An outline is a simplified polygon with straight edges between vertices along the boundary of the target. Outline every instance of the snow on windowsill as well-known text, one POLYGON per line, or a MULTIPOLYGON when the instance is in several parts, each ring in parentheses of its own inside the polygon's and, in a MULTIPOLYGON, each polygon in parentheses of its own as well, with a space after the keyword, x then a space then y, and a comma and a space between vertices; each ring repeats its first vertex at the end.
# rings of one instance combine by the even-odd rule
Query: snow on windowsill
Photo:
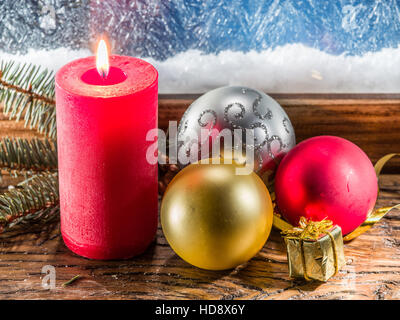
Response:
MULTIPOLYGON (((297 92, 314 93, 400 93, 400 48, 389 48, 376 52, 370 52, 360 56, 333 55, 299 44, 292 44, 259 52, 254 51, 244 52, 224 51, 217 54, 205 54, 198 50, 190 50, 178 54, 164 61, 158 61, 151 58, 144 58, 159 70, 159 93, 201 93, 217 87, 228 85, 243 85, 256 88, 266 92, 283 93, 297 92)), ((64 64, 74 59, 84 57, 92 54, 88 49, 74 50, 63 48, 52 50, 30 50, 26 55, 16 55, 0 52, 0 59, 12 59, 23 62, 31 62, 56 71, 64 64)))

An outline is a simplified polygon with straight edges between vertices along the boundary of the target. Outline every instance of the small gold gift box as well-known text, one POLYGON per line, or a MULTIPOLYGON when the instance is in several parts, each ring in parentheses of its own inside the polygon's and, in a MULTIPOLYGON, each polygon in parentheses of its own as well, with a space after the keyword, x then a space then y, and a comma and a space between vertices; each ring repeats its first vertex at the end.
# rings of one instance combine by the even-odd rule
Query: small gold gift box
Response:
POLYGON ((303 278, 310 280, 326 281, 337 273, 339 269, 345 265, 345 259, 343 249, 343 240, 341 228, 338 226, 333 226, 332 221, 324 220, 316 222, 312 221, 307 221, 305 217, 301 217, 298 227, 283 231, 282 233, 286 244, 290 276, 294 278, 303 278))

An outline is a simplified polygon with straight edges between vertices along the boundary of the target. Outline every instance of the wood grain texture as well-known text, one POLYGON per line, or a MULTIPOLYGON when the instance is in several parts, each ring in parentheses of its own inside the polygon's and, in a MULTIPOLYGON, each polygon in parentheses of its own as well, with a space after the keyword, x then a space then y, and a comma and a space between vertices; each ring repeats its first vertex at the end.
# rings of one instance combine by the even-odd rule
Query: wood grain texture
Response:
POLYGON ((25 127, 23 121, 21 121, 17 122, 13 120, 9 120, 8 116, 5 116, 2 112, 2 108, 0 105, 0 137, 7 137, 5 136, 12 137, 30 138, 35 137, 42 137, 44 136, 35 130, 30 130, 29 127, 25 127))
MULTIPOLYGON (((400 95, 393 94, 389 95, 361 94, 271 94, 284 108, 292 122, 295 130, 297 143, 310 137, 321 135, 336 135, 348 139, 356 144, 365 151, 370 158, 374 162, 387 153, 400 151, 400 95)), ((168 120, 179 120, 189 105, 196 99, 199 95, 161 95, 159 106, 159 127, 165 130, 168 126, 168 120)), ((390 173, 400 172, 400 159, 395 159, 385 167, 385 172, 390 173)))
MULTIPOLYGON (((307 282, 300 280, 293 280, 288 277, 286 252, 283 241, 278 232, 274 230, 262 251, 246 264, 233 270, 216 272, 203 270, 193 267, 177 257, 167 243, 159 227, 154 243, 144 254, 134 259, 115 261, 95 261, 78 257, 66 248, 60 235, 58 223, 47 226, 41 231, 0 239, 0 299, 173 299, 400 299, 400 210, 393 210, 382 221, 360 237, 345 245, 345 253, 347 264, 337 275, 326 283, 307 282), (51 290, 41 288, 42 268, 46 265, 53 265, 56 270, 56 288, 51 290), (63 283, 79 273, 82 277, 68 287, 61 287, 63 283)), ((381 192, 377 206, 400 204, 400 175, 384 175, 381 180, 381 192)))
MULTIPOLYGON (((39 230, 13 236, 3 235, 0 239, 0 299, 197 299, 400 299, 400 210, 393 210, 385 218, 366 233, 349 243, 345 244, 346 265, 336 276, 326 283, 307 282, 300 280, 293 280, 288 277, 286 252, 283 241, 278 232, 274 229, 264 248, 250 261, 234 270, 215 272, 202 270, 191 266, 176 256, 167 243, 160 227, 154 242, 144 254, 133 259, 116 261, 94 261, 76 256, 65 247, 60 234, 58 222, 46 226, 39 230), (56 289, 42 289, 42 268, 47 264, 56 268, 56 289), (78 274, 82 277, 65 289, 61 284, 78 274)), ((334 134, 350 139, 363 148, 374 161, 383 154, 400 151, 400 95, 294 95, 273 95, 284 107, 293 122, 299 141, 318 134, 334 134)), ((168 120, 178 120, 196 96, 187 95, 183 96, 160 96, 159 127, 167 128, 168 120)), ((377 206, 393 205, 400 202, 400 162, 392 160, 389 171, 397 174, 383 175, 380 182, 381 190, 377 206)), ((23 128, 23 124, 10 121, 0 116, 0 136, 19 136, 26 137, 39 136, 36 132, 23 128)), ((6 176, 5 183, 12 183, 12 179, 6 176)))
MULTIPOLYGON (((284 108, 291 120, 295 130, 297 143, 310 137, 320 135, 336 135, 350 140, 364 150, 373 162, 389 152, 400 152, 400 94, 271 94, 284 108)), ((185 110, 200 95, 192 94, 184 94, 180 95, 159 95, 159 127, 165 130, 168 126, 169 121, 179 121, 185 110)), ((9 121, 6 116, 0 114, 0 136, 18 136, 22 137, 41 136, 36 131, 25 128, 21 122, 9 121)), ((400 173, 400 159, 396 158, 385 167, 384 172, 389 173, 400 173)))

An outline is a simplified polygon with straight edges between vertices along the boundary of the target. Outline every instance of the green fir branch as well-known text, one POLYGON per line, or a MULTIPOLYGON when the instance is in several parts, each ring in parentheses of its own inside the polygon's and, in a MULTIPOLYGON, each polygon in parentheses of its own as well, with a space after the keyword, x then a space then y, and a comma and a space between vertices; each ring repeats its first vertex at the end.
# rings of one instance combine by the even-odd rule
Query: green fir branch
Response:
POLYGON ((34 138, 29 140, 20 138, 9 138, 7 137, 0 139, 0 169, 9 171, 11 174, 18 175, 22 173, 25 174, 32 174, 44 171, 57 171, 57 146, 55 140, 42 139, 34 138))
POLYGON ((41 224, 49 221, 58 216, 59 210, 58 173, 49 173, 34 176, 22 182, 15 187, 12 187, 6 192, 0 196, 0 234, 10 231, 14 231, 19 228, 31 227, 35 224, 41 224))
POLYGON ((56 138, 56 125, 55 94, 54 73, 33 64, 16 64, 15 61, 1 61, 0 66, 0 103, 4 104, 3 112, 11 119, 15 119, 18 121, 24 118, 26 127, 37 128, 39 132, 46 134, 51 138, 56 138))

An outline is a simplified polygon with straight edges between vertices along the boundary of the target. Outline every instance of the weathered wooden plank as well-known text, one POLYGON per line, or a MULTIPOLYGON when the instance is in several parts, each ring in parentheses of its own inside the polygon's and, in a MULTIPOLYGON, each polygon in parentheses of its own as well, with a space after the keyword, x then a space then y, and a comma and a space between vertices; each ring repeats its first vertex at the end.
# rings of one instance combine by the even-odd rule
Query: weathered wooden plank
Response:
MULTIPOLYGON (((186 263, 173 253, 159 229, 155 241, 144 254, 133 259, 120 261, 93 261, 76 256, 64 246, 57 223, 45 227, 41 230, 11 237, 0 237, 0 299, 124 299, 174 299, 337 299, 400 299, 400 211, 393 211, 372 229, 344 247, 348 264, 329 282, 322 284, 305 282, 288 278, 285 248, 278 232, 273 231, 263 250, 247 264, 230 271, 212 272, 195 268, 186 263), (47 291, 41 287, 41 270, 44 265, 53 265, 56 269, 56 289, 47 291), (83 277, 64 289, 61 284, 79 273, 83 277)), ((400 152, 400 95, 347 95, 279 94, 273 96, 284 106, 294 124, 298 141, 318 134, 334 134, 350 139, 366 151, 373 161, 387 152, 400 152)), ((159 127, 167 128, 168 120, 178 120, 196 95, 179 96, 160 96, 159 127)), ((400 203, 400 175, 386 175, 381 178, 381 191, 378 206, 400 203)), ((0 116, 0 136, 20 136, 25 137, 40 136, 36 131, 25 129, 22 124, 7 120, 5 116, 0 116)), ((400 172, 400 162, 392 160, 389 172, 400 172)), ((5 184, 13 183, 12 179, 5 175, 5 184)))
MULTIPOLYGON (((400 94, 271 94, 284 108, 288 114, 294 126, 298 142, 313 136, 322 135, 336 135, 351 140, 363 149, 371 159, 374 162, 385 154, 392 152, 399 152, 400 148, 400 94)), ((165 130, 168 126, 169 121, 179 121, 185 110, 200 95, 192 94, 185 94, 181 95, 159 95, 159 127, 165 130)), ((36 131, 25 128, 22 122, 8 121, 6 116, 0 115, 0 136, 19 136, 24 137, 41 136, 36 131)), ((385 173, 400 173, 400 159, 393 159, 385 168, 385 173)))
POLYGON ((42 135, 36 130, 30 130, 29 127, 25 127, 23 121, 18 122, 14 120, 9 120, 8 116, 5 116, 1 111, 2 111, 0 106, 0 136, 0 137, 4 137, 9 136, 7 137, 17 136, 23 138, 41 137, 44 135, 42 135))
MULTIPOLYGON (((400 148, 400 95, 359 95, 305 94, 271 94, 285 109, 293 124, 298 142, 313 136, 324 135, 336 135, 348 139, 356 144, 365 151, 370 158, 374 162, 382 156, 391 152, 398 152, 400 148)), ((168 121, 180 119, 186 109, 198 95, 185 95, 169 96, 163 95, 159 103, 159 127, 165 130, 168 126, 168 121)), ((400 159, 394 159, 385 168, 385 172, 392 173, 400 172, 400 159)))
MULTIPOLYGON (((64 246, 57 224, 50 225, 40 231, 7 238, 0 239, 0 299, 163 299, 335 299, 400 299, 400 210, 394 210, 377 225, 366 233, 344 246, 347 264, 336 276, 326 283, 309 283, 299 280, 293 280, 288 277, 285 248, 279 233, 274 231, 261 252, 246 264, 232 270, 215 272, 198 269, 189 265, 174 254, 159 229, 155 241, 144 254, 133 259, 117 261, 95 261, 81 258, 72 253, 64 246), (46 290, 41 287, 41 270, 44 265, 53 265, 56 269, 56 289, 46 290), (69 287, 62 288, 61 284, 78 274, 83 276, 69 287)), ((400 203, 400 175, 383 175, 381 181, 381 191, 378 206, 400 203)))

